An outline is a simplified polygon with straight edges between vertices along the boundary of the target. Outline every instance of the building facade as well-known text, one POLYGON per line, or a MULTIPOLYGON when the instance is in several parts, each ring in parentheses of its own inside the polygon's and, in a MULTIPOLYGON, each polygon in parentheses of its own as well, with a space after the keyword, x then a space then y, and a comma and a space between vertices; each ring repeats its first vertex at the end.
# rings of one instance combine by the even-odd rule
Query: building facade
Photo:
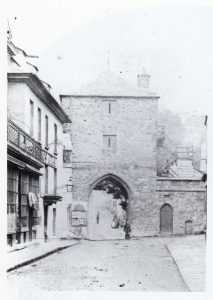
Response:
MULTIPOLYGON (((72 120, 72 126, 71 133, 73 148, 73 203, 81 204, 89 215, 89 199, 93 189, 97 183, 105 179, 110 180, 117 180, 125 189, 128 195, 129 206, 128 207, 128 217, 131 224, 132 230, 135 235, 154 235, 157 231, 157 226, 152 220, 152 207, 157 200, 156 185, 156 148, 157 108, 158 96, 153 93, 149 92, 148 82, 141 83, 141 81, 147 79, 145 75, 138 78, 139 84, 145 84, 140 88, 135 90, 130 87, 118 77, 114 75, 111 71, 105 71, 93 86, 89 86, 89 91, 81 91, 81 95, 67 95, 61 96, 62 107, 72 120), (94 89, 98 86, 98 90, 94 89)), ((88 236, 88 226, 82 227, 84 236, 88 236)), ((87 217, 87 226, 90 221, 87 217)))
POLYGON ((31 62, 34 57, 28 55, 22 50, 15 46, 9 38, 8 43, 8 201, 7 209, 8 217, 8 244, 13 245, 35 239, 45 239, 59 237, 68 229, 67 221, 64 217, 67 212, 67 207, 71 201, 71 192, 68 197, 66 194, 66 184, 69 184, 69 177, 66 182, 63 177, 63 151, 67 149, 62 140, 70 140, 70 134, 65 132, 64 127, 70 127, 71 121, 51 94, 47 85, 37 76, 38 70, 31 62), (64 195, 66 200, 62 199, 64 195))
MULTIPOLYGON (((93 191, 99 189, 108 183, 114 184, 122 190, 127 203, 127 222, 130 223, 132 236, 154 236, 162 234, 192 234, 202 232, 205 223, 204 200, 204 190, 201 180, 192 166, 191 158, 187 157, 184 167, 182 167, 182 156, 178 162, 178 167, 174 164, 178 156, 171 157, 169 162, 172 175, 156 173, 159 165, 162 170, 168 160, 163 158, 163 152, 159 163, 157 159, 157 148, 161 147, 159 139, 159 131, 157 122, 158 110, 158 96, 150 90, 149 84, 150 76, 145 73, 138 75, 138 87, 134 88, 107 69, 95 82, 81 89, 79 94, 61 95, 61 101, 63 109, 72 120, 71 136, 73 145, 73 209, 77 206, 79 210, 73 213, 76 217, 77 223, 71 229, 82 237, 93 239, 92 231, 99 230, 94 224, 95 215, 103 214, 106 218, 106 211, 111 209, 105 200, 101 200, 101 195, 94 200, 92 195, 93 191), (172 171, 172 168, 179 171, 179 175, 172 171)), ((102 239, 109 238, 110 228, 102 229, 106 234, 96 235, 102 239)), ((111 233, 111 238, 118 237, 111 233)), ((162 143, 164 139, 161 131, 162 143)))

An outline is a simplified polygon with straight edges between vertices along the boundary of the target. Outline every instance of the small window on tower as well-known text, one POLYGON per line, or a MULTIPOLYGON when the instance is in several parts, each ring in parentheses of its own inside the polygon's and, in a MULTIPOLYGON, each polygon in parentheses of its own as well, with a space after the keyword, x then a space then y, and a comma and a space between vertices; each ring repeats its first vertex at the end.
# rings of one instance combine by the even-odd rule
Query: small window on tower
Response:
POLYGON ((104 150, 116 150, 116 135, 103 135, 103 146, 104 150))
POLYGON ((116 106, 116 102, 117 104, 116 100, 103 100, 103 112, 105 116, 114 116, 115 114, 116 106))

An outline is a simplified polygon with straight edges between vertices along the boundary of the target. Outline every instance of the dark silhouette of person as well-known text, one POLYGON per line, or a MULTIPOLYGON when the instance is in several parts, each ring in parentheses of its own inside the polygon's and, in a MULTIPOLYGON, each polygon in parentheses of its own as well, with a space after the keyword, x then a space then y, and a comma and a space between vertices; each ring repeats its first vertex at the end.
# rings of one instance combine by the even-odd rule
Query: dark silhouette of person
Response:
POLYGON ((124 227, 125 235, 125 239, 130 239, 130 235, 131 229, 129 223, 127 222, 124 227))
POLYGON ((100 216, 99 210, 96 215, 96 223, 99 224, 100 216))

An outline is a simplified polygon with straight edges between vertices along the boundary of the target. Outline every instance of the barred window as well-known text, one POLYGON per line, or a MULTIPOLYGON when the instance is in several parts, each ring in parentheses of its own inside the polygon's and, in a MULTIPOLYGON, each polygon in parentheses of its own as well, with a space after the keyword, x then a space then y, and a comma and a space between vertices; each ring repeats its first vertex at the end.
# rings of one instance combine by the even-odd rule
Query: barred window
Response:
POLYGON ((68 164, 72 163, 71 162, 71 150, 63 150, 63 163, 68 164))

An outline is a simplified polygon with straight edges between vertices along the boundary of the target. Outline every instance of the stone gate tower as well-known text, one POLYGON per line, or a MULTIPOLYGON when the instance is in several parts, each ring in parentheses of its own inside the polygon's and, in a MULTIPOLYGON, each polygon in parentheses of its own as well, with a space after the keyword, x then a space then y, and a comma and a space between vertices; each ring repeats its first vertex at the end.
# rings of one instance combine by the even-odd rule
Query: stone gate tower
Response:
POLYGON ((146 73, 138 75, 138 85, 135 89, 115 74, 108 70, 103 72, 97 80, 81 90, 79 94, 61 95, 61 103, 63 108, 72 121, 71 138, 72 136, 73 150, 72 158, 73 166, 73 198, 74 204, 83 203, 86 211, 89 206, 89 198, 92 189, 99 179, 105 176, 114 176, 124 185, 127 190, 129 198, 129 209, 128 213, 133 236, 143 236, 152 235, 158 233, 159 227, 158 217, 155 212, 157 198, 156 193, 156 172, 157 106, 159 97, 155 94, 150 92, 149 85, 149 77, 146 73))

